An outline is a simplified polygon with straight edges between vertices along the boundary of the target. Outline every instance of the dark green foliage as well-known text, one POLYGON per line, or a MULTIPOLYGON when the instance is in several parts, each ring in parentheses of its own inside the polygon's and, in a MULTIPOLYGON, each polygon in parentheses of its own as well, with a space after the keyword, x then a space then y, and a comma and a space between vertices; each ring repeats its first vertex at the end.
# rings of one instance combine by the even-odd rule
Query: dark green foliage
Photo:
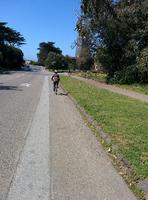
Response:
POLYGON ((140 53, 140 54, 137 59, 137 63, 138 73, 139 71, 138 76, 140 77, 138 77, 141 82, 146 82, 144 83, 148 82, 148 45, 147 47, 143 49, 140 53))
POLYGON ((23 52, 19 49, 12 46, 6 45, 0 45, 0 67, 4 69, 10 69, 14 70, 15 69, 19 69, 24 63, 23 56, 23 52))
POLYGON ((55 69, 59 70, 60 69, 68 69, 68 64, 65 58, 62 54, 59 54, 54 52, 50 52, 48 55, 46 60, 45 63, 46 68, 54 70, 55 69))
POLYGON ((48 69, 50 69, 55 70, 53 69, 62 70, 69 69, 68 63, 69 64, 70 62, 73 63, 75 62, 71 59, 62 55, 62 52, 60 48, 54 46, 55 43, 53 42, 43 42, 39 44, 39 53, 37 54, 38 58, 38 62, 39 64, 44 66, 48 69))
POLYGON ((19 46, 23 44, 24 44, 25 40, 23 36, 18 32, 13 29, 6 26, 7 24, 8 23, 0 22, 0 44, 8 44, 14 46, 19 46))
POLYGON ((49 42, 45 43, 47 42, 43 42, 39 44, 39 49, 38 47, 39 53, 37 55, 38 59, 38 63, 41 65, 45 66, 45 60, 46 60, 49 53, 49 52, 53 52, 59 54, 63 53, 62 52, 60 49, 54 46, 55 43, 53 42, 49 42))
POLYGON ((19 49, 15 47, 20 45, 24 44, 25 40, 23 36, 18 32, 6 26, 7 24, 8 23, 0 22, 0 67, 2 70, 9 69, 11 70, 18 69, 24 64, 23 56, 23 52, 19 49))
POLYGON ((77 68, 76 59, 77 58, 73 57, 67 55, 66 54, 65 59, 68 64, 69 71, 70 70, 75 70, 77 68))
MULTIPOLYGON (((91 42, 93 49, 96 61, 100 62, 103 67, 107 70, 108 74, 108 80, 119 82, 129 83, 138 82, 148 82, 147 56, 146 51, 148 43, 148 4, 147 0, 122 0, 114 2, 114 3, 110 0, 82 0, 81 4, 82 14, 81 19, 86 19, 89 25, 89 31, 91 31, 91 42), (145 60, 144 65, 143 63, 143 59, 145 60)), ((77 28, 80 35, 85 36, 84 24, 78 23, 77 28)))

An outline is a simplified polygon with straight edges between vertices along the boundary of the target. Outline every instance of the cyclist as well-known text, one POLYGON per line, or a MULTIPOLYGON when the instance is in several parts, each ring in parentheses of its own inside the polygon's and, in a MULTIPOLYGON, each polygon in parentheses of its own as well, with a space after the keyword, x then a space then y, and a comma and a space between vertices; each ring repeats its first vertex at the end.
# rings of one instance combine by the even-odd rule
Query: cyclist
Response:
POLYGON ((53 82, 53 89, 54 93, 55 91, 56 86, 58 88, 59 83, 60 79, 60 77, 57 71, 58 70, 55 70, 53 76, 52 75, 51 79, 53 82))

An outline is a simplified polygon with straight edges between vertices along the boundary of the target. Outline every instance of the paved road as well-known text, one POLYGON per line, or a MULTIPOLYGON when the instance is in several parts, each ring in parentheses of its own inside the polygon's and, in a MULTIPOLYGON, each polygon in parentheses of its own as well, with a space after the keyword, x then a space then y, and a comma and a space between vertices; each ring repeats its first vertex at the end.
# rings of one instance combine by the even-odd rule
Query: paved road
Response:
POLYGON ((16 168, 19 155, 23 147, 26 137, 28 133, 28 129, 37 106, 42 88, 43 82, 44 77, 40 67, 34 67, 31 71, 27 71, 11 72, 10 74, 6 74, 0 75, 0 200, 5 200, 6 195, 8 191, 9 186, 16 168))
MULTIPOLYGON (((13 178, 9 192, 7 196, 7 200, 24 200, 28 199, 33 200, 110 200, 136 200, 135 196, 134 196, 118 173, 112 165, 110 160, 105 153, 100 144, 83 121, 79 113, 70 99, 60 89, 59 95, 55 95, 52 91, 52 85, 48 83, 48 79, 46 76, 44 79, 43 89, 40 85, 41 96, 30 128, 26 141, 13 178)), ((41 75, 34 78, 34 82, 37 77, 42 80, 41 75)))
POLYGON ((48 82, 48 77, 45 77, 42 91, 40 100, 35 113, 29 133, 18 165, 8 196, 7 200, 50 200, 49 194, 50 188, 49 190, 50 180, 49 155, 49 98, 48 89, 49 91, 48 82))

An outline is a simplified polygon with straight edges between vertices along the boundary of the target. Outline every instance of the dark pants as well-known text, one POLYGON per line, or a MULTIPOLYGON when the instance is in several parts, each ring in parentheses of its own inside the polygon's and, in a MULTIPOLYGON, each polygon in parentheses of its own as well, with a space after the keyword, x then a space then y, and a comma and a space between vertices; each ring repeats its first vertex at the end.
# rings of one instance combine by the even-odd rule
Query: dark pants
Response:
POLYGON ((53 84, 53 91, 55 91, 56 86, 58 89, 59 81, 54 81, 53 84))

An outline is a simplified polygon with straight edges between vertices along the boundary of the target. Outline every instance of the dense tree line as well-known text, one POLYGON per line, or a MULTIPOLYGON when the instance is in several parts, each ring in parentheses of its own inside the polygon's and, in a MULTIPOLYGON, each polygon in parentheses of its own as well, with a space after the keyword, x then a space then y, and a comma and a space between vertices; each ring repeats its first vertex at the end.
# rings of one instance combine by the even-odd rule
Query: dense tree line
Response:
POLYGON ((0 68, 3 69, 16 69, 20 68, 23 64, 24 62, 23 57, 23 53, 18 47, 24 44, 25 40, 23 36, 18 32, 7 26, 7 23, 1 22, 0 23, 0 68))
MULTIPOLYGON (((148 0, 120 0, 116 1, 108 0, 81 0, 81 15, 77 23, 77 28, 81 42, 81 46, 87 43, 87 47, 89 50, 89 57, 93 59, 94 63, 100 63, 108 73, 108 80, 114 82, 131 83, 135 82, 139 82, 148 83, 148 0)), ((86 54, 83 54, 84 59, 86 54)), ((86 60, 89 58, 86 56, 86 60)), ((81 50, 80 53, 81 56, 81 50)))
POLYGON ((74 68, 75 62, 75 58, 73 58, 69 56, 64 56, 62 53, 61 49, 57 47, 55 47, 55 43, 53 42, 41 42, 38 49, 39 51, 38 55, 37 53, 38 61, 39 65, 45 66, 46 68, 54 70, 54 69, 61 70, 70 69, 74 68))

